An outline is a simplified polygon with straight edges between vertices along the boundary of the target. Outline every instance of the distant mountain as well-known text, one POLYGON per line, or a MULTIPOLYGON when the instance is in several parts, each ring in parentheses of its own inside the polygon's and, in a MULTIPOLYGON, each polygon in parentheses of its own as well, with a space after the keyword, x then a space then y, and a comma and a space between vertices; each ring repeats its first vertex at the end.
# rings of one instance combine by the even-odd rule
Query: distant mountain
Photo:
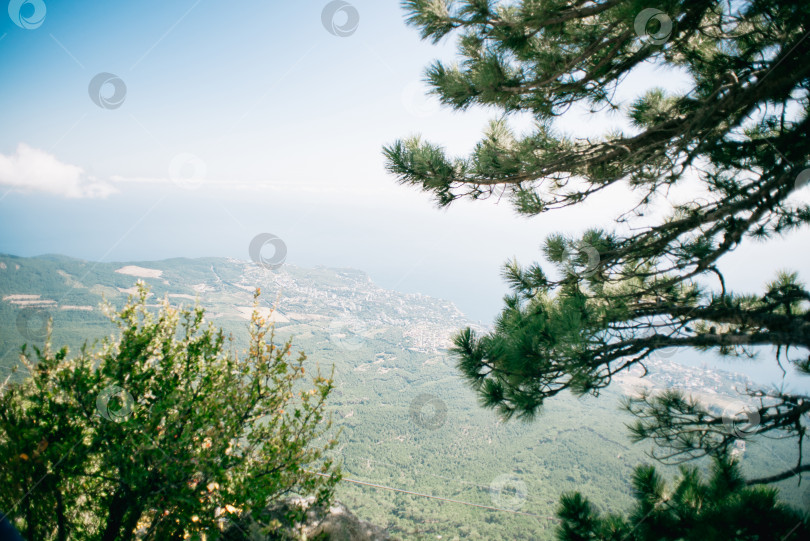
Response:
MULTIPOLYGON (((255 288, 261 288, 260 309, 275 320, 278 339, 293 338, 295 350, 303 350, 322 371, 334 370, 336 389, 331 401, 341 444, 336 453, 343 461, 345 478, 390 488, 376 488, 349 482, 342 484, 338 495, 359 517, 382 526, 397 537, 495 539, 506 538, 551 539, 559 494, 571 490, 582 490, 603 510, 625 509, 631 504, 629 480, 634 465, 647 460, 644 446, 629 443, 625 426, 631 419, 618 409, 618 398, 642 386, 658 389, 678 386, 721 408, 735 401, 735 388, 746 384, 745 378, 727 373, 686 367, 667 359, 651 360, 647 378, 638 373, 624 374, 598 398, 562 396, 548 403, 542 415, 532 424, 500 422, 491 411, 480 408, 472 391, 461 381, 447 352, 453 332, 471 323, 451 302, 378 288, 361 270, 283 266, 274 270, 249 262, 223 258, 177 259, 149 262, 95 263, 56 255, 28 258, 0 254, 0 385, 19 362, 16 352, 22 343, 43 345, 47 319, 53 318, 53 345, 69 345, 72 350, 116 331, 98 308, 105 299, 120 308, 139 279, 150 285, 153 300, 167 296, 171 303, 190 305, 199 301, 214 324, 232 334, 235 348, 244 348, 255 288), (392 488, 499 509, 493 510, 388 490, 392 488)), ((793 459, 794 448, 776 443, 765 448, 745 446, 744 467, 749 474, 793 459)), ((788 481, 783 484, 784 496, 797 504, 810 505, 810 488, 788 481)))
MULTIPOLYGON (((344 330, 373 333, 388 327, 403 329, 402 345, 414 351, 435 353, 449 345, 448 339, 454 330, 470 323, 452 303, 414 294, 397 293, 376 287, 365 273, 352 269, 305 269, 289 266, 274 270, 249 262, 223 258, 173 259, 156 262, 121 263, 95 263, 54 255, 31 258, 0 255, 0 295, 3 321, 14 321, 22 340, 41 337, 40 324, 43 317, 53 317, 56 337, 62 337, 63 323, 70 328, 80 312, 80 319, 96 320, 100 303, 106 300, 118 306, 132 293, 137 280, 146 281, 155 297, 168 297, 172 303, 189 305, 199 300, 209 312, 209 317, 221 324, 247 321, 252 310, 253 292, 258 288, 262 290, 261 307, 266 312, 275 307, 273 316, 279 330, 289 334, 307 334, 319 329, 335 335, 344 330)), ((81 338, 64 336, 72 343, 81 338)), ((15 342, 14 336, 4 336, 8 340, 15 342)))

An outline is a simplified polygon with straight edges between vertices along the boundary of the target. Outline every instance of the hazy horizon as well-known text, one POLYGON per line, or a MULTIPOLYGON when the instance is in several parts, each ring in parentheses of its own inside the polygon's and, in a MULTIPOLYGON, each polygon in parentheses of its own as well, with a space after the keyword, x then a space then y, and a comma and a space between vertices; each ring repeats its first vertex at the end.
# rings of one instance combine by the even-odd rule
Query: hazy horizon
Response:
POLYGON ((810 170, 797 140, 806 117, 806 72, 799 70, 809 12, 791 5, 587 3, 337 0, 226 3, 194 0, 124 2, 11 0, 0 13, 0 244, 0 391, 9 411, 0 427, 7 467, 0 512, 31 540, 39 527, 55 536, 161 537, 256 526, 276 514, 270 503, 315 494, 313 481, 336 485, 316 495, 338 498, 353 517, 395 538, 548 539, 564 536, 566 525, 612 515, 592 531, 652 535, 660 525, 702 532, 703 521, 763 519, 773 530, 791 506, 810 506, 810 488, 795 482, 805 465, 810 381, 806 373, 807 287, 801 281, 810 279, 810 220, 802 203, 810 203, 810 170), (743 486, 760 483, 780 489, 779 515, 735 513, 741 503, 771 504, 743 486), (736 469, 709 461, 735 457, 746 484, 730 478, 736 469), (705 479, 677 467, 688 458, 705 479), (653 462, 666 487, 641 466, 653 462), (323 479, 338 464, 343 478, 323 479), (694 493, 706 504, 694 514, 694 493))
MULTIPOLYGON (((436 46, 420 40, 416 30, 405 25, 399 2, 354 1, 352 11, 336 13, 334 22, 346 32, 328 28, 321 17, 325 2, 246 6, 248 14, 198 0, 169 3, 151 0, 137 4, 102 4, 81 0, 66 7, 51 1, 41 25, 27 30, 0 16, 0 66, 12 84, 0 88, 0 108, 5 129, 0 138, 0 251, 25 256, 54 253, 100 261, 214 256, 247 257, 250 241, 262 232, 277 235, 286 243, 290 264, 359 268, 383 286, 448 298, 474 319, 489 323, 499 313, 507 288, 499 275, 503 264, 512 257, 525 264, 541 259, 540 245, 551 232, 577 233, 588 227, 612 228, 617 207, 627 208, 627 189, 612 189, 574 208, 529 218, 516 216, 508 202, 462 202, 440 211, 428 196, 399 184, 385 171, 382 146, 416 132, 460 155, 470 150, 495 112, 476 107, 453 113, 425 94, 422 71, 434 58, 454 59, 455 42, 446 39, 436 46)), ((726 279, 732 289, 757 293, 782 267, 810 274, 810 259, 798 256, 793 246, 808 244, 810 233, 805 230, 761 245, 748 241, 721 261, 720 269, 735 269, 726 279)), ((686 74, 646 64, 627 78, 614 99, 625 108, 640 91, 662 84, 671 90, 689 85, 686 74)), ((629 129, 624 116, 573 109, 558 119, 557 129, 584 138, 614 126, 629 129)), ((530 128, 532 119, 520 115, 509 118, 518 130, 530 128)))
MULTIPOLYGON (((397 182, 385 170, 382 146, 417 132, 460 155, 471 150, 496 112, 477 107, 459 113, 441 107, 422 81, 424 67, 437 58, 452 60, 456 54, 453 39, 435 45, 420 41, 417 30, 407 27, 398 2, 357 1, 326 25, 323 18, 324 2, 271 4, 251 3, 238 9, 198 0, 176 2, 100 3, 81 0, 66 5, 47 1, 47 16, 34 28, 23 28, 6 16, 0 17, 0 67, 10 83, 0 87, 0 198, 0 252, 26 257, 51 253, 95 261, 150 261, 179 257, 231 257, 248 260, 251 241, 263 232, 281 237, 287 249, 286 263, 306 267, 354 268, 366 272, 379 287, 450 300, 469 318, 489 326, 502 308, 507 287, 500 275, 503 264, 513 257, 525 265, 542 259, 541 243, 555 231, 574 235, 589 227, 615 228, 613 220, 633 195, 625 186, 605 191, 572 208, 528 218, 516 216, 508 201, 460 202, 440 211, 429 197, 397 182)), ((801 277, 810 275, 810 259, 795 247, 809 245, 810 233, 807 229, 761 243, 747 239, 718 263, 730 291, 760 294, 778 270, 796 270, 801 277)), ((689 87, 689 75, 646 63, 624 81, 614 99, 624 109, 644 90, 663 85, 669 90, 689 87)), ((591 114, 576 106, 556 121, 555 128, 576 137, 587 137, 614 128, 632 130, 622 112, 591 114)), ((508 118, 518 131, 531 128, 531 118, 517 114, 508 118)), ((690 201, 702 195, 686 189, 668 196, 690 201)), ((778 374, 775 362, 769 359, 767 371, 778 374)), ((808 198, 806 188, 792 197, 808 198)), ((648 218, 660 211, 653 205, 648 218)))
MULTIPOLYGON (((801 392, 810 392, 810 382, 787 363, 783 363, 786 371, 784 375, 773 357, 772 348, 760 347, 755 349, 757 356, 752 359, 741 357, 723 358, 712 351, 700 352, 688 348, 666 354, 662 359, 693 367, 706 367, 735 374, 742 374, 756 383, 768 386, 774 386, 801 392)), ((430 295, 418 290, 410 291, 385 286, 364 270, 354 267, 319 265, 294 265, 304 269, 323 267, 338 270, 354 270, 362 272, 378 287, 396 292, 420 294, 438 300, 451 302, 471 321, 487 329, 491 329, 492 321, 476 319, 459 307, 455 301, 445 296, 430 295)), ((92 263, 118 264, 122 265, 133 264, 147 265, 174 259, 194 259, 210 257, 231 258, 247 264, 252 262, 250 257, 222 256, 200 256, 192 257, 149 259, 145 260, 93 261, 78 257, 74 258, 92 263)), ((16 254, 4 254, 0 251, 0 255, 10 255, 14 257, 74 257, 64 254, 49 253, 30 256, 20 256, 16 254)), ((284 313, 284 299, 281 298, 278 308, 284 313)), ((36 293, 34 290, 19 293, 36 293)), ((285 264, 277 269, 283 271, 285 264)))

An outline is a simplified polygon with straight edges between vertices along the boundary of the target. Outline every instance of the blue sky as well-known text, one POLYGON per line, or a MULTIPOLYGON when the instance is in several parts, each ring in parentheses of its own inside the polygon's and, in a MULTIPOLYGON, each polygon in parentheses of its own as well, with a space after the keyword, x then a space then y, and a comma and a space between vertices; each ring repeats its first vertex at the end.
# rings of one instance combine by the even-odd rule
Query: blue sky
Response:
MULTIPOLYGON (((170 257, 225 256, 247 259, 251 238, 266 231, 285 239, 289 264, 354 267, 366 271, 380 286, 450 299, 474 319, 489 323, 499 310, 506 289, 499 276, 502 263, 513 256, 526 263, 539 258, 543 237, 554 231, 575 232, 589 225, 606 225, 626 203, 626 192, 613 192, 578 209, 529 219, 516 217, 507 204, 462 204, 440 212, 425 195, 398 185, 385 173, 381 146, 417 132, 457 153, 468 152, 495 111, 477 110, 453 114, 423 96, 422 69, 435 58, 451 59, 455 50, 452 41, 435 46, 419 40, 416 30, 406 27, 398 1, 354 0, 350 3, 359 20, 349 36, 331 34, 321 20, 326 1, 225 3, 202 0, 106 2, 44 0, 45 18, 37 28, 23 29, 0 11, 0 125, 0 252, 26 256, 55 253, 102 261, 156 260, 170 257), (87 87, 98 73, 113 73, 127 88, 119 108, 103 108, 92 101, 87 87)), ((748 243, 724 260, 730 287, 757 292, 778 268, 810 271, 803 249, 810 237, 804 232, 765 245, 748 243)), ((645 88, 663 84, 673 88, 685 84, 685 77, 648 66, 629 78, 618 97, 626 103, 645 88)), ((575 110, 560 123, 572 133, 586 135, 624 124, 620 117, 592 117, 575 110)), ((343 12, 334 16, 337 27, 353 24, 343 12)), ((35 16, 33 5, 24 5, 23 18, 35 16)))
POLYGON ((397 185, 384 173, 381 146, 420 131, 462 153, 474 143, 491 113, 453 114, 424 97, 422 68, 436 56, 452 56, 452 44, 436 47, 420 41, 415 31, 405 26, 398 2, 353 2, 360 22, 349 37, 330 35, 320 17, 327 2, 243 3, 238 9, 203 0, 164 2, 47 2, 44 22, 37 29, 21 29, 5 16, 0 24, 0 65, 7 82, 0 90, 0 112, 4 129, 0 135, 0 155, 44 166, 50 177, 33 188, 6 183, 0 195, 0 251, 23 255, 59 253, 95 260, 134 260, 184 256, 224 255, 246 258, 250 239, 265 230, 281 236, 288 245, 290 264, 350 266, 368 271, 381 285, 451 298, 475 318, 490 319, 497 311, 504 290, 497 273, 503 260, 518 253, 533 258, 542 234, 516 231, 512 210, 506 207, 436 210, 427 197, 397 185), (124 103, 116 109, 99 108, 88 96, 89 81, 102 72, 114 74, 127 85, 124 103), (198 186, 172 182, 171 166, 189 155, 196 156, 180 175, 200 175, 198 186))

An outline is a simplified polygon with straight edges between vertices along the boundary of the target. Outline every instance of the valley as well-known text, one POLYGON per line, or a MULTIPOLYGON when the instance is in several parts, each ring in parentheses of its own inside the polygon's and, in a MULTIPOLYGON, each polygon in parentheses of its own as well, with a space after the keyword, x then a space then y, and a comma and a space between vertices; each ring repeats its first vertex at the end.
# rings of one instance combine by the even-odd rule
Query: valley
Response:
MULTIPOLYGON (((628 481, 635 465, 649 460, 644 444, 631 444, 624 425, 632 419, 618 408, 621 396, 643 386, 657 390, 678 386, 721 409, 734 402, 734 390, 748 383, 744 377, 725 372, 683 366, 671 359, 651 359, 648 376, 632 370, 597 398, 565 395, 550 401, 534 423, 501 422, 492 411, 480 408, 474 395, 458 375, 448 350, 453 333, 471 323, 451 302, 378 288, 364 272, 348 269, 282 267, 270 270, 250 262, 222 258, 176 259, 153 262, 95 263, 58 256, 31 258, 0 256, 0 382, 25 376, 16 354, 22 342, 41 347, 45 338, 45 321, 53 319, 53 345, 68 345, 73 353, 83 344, 116 332, 98 306, 106 300, 119 309, 139 279, 149 284, 153 306, 166 296, 171 304, 189 306, 198 301, 206 310, 208 319, 232 336, 232 348, 244 349, 254 290, 260 288, 259 310, 275 322, 278 342, 292 337, 294 349, 306 351, 311 371, 333 372, 337 388, 329 399, 341 445, 334 451, 343 464, 345 479, 455 501, 445 501, 346 481, 340 484, 338 496, 357 516, 385 527, 393 536, 410 539, 552 539, 559 494, 577 489, 603 510, 626 509, 632 501, 628 481)), ((796 449, 776 443, 743 446, 743 465, 748 474, 790 461, 796 449)), ((793 481, 781 482, 782 497, 799 505, 810 504, 810 489, 793 481)), ((671 476, 678 471, 673 467, 662 470, 671 476)))

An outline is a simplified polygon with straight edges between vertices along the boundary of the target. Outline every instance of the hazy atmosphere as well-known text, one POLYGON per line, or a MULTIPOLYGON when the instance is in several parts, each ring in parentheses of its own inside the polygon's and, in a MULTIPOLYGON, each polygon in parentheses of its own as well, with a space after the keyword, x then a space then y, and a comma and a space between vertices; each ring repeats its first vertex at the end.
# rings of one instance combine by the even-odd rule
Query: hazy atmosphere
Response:
MULTIPOLYGON (((4 130, 0 134, 1 252, 25 256, 56 253, 97 261, 153 260, 174 257, 226 256, 249 260, 248 245, 258 233, 269 232, 282 237, 288 248, 288 263, 307 266, 351 267, 363 270, 384 287, 450 299, 472 318, 488 324, 499 310, 506 288, 499 276, 502 263, 513 256, 526 263, 542 257, 538 246, 551 231, 578 231, 584 223, 609 225, 623 194, 619 188, 587 202, 587 207, 536 218, 516 217, 508 203, 465 205, 439 210, 420 194, 396 185, 386 174, 380 146, 409 133, 444 142, 451 153, 469 152, 489 119, 500 113, 479 107, 461 114, 442 107, 423 82, 423 68, 435 58, 452 58, 455 47, 449 40, 432 47, 404 25, 399 2, 354 2, 360 20, 349 36, 334 36, 323 26, 320 2, 247 3, 238 7, 206 2, 97 3, 78 0, 69 7, 49 2, 45 23, 34 31, 21 29, 6 17, 0 25, 0 60, 7 83, 0 88, 4 130), (122 80, 121 103, 108 110, 88 98, 88 85, 97 73, 111 73, 122 80)), ((810 261, 790 248, 806 244, 810 236, 804 231, 764 247, 748 242, 722 262, 738 271, 730 278, 735 287, 756 291, 776 263, 793 270, 808 270, 810 261)), ((560 128, 584 137, 627 122, 618 115, 586 116, 575 110, 559 120, 560 128)), ((624 83, 628 98, 656 85, 677 86, 678 77, 665 69, 647 66, 624 83)), ((111 84, 99 90, 115 95, 111 84)), ((518 116, 517 127, 529 124, 518 116)))
MULTIPOLYGON (((42 344, 50 317, 54 344, 77 354, 82 343, 114 333, 97 304, 109 300, 117 310, 139 298, 137 279, 150 287, 149 311, 199 300, 216 325, 237 336, 235 347, 247 349, 253 289, 262 288, 259 314, 276 324, 279 341, 289 339, 327 374, 335 366, 333 394, 310 410, 335 413, 336 444, 301 460, 338 498, 360 520, 397 539, 569 539, 560 494, 580 490, 600 513, 639 513, 630 486, 635 466, 660 458, 652 445, 691 455, 652 429, 635 444, 625 427, 640 410, 618 413, 622 396, 678 388, 700 399, 722 427, 746 384, 780 385, 747 420, 750 433, 797 437, 810 418, 807 305, 803 292, 772 313, 796 320, 779 329, 717 312, 735 302, 759 318, 778 291, 803 290, 810 269, 806 179, 759 210, 693 226, 689 243, 638 247, 630 242, 695 203, 705 216, 720 216, 726 202, 779 173, 791 178, 807 164, 807 70, 792 59, 807 48, 808 9, 757 2, 616 2, 321 0, 225 3, 199 0, 120 2, 11 0, 0 20, 0 276, 3 376, 17 382, 16 352, 22 343, 42 344), (762 91, 730 113, 718 102, 711 148, 698 121, 646 154, 629 152, 654 123, 644 106, 678 122, 715 97, 735 93, 731 78, 762 91), (634 294, 639 307, 653 299, 667 308, 629 314, 629 291, 641 286, 646 263, 678 281, 634 294), (745 54, 734 30, 717 37, 694 21, 712 26, 717 18, 762 32, 761 50, 745 54), (571 253, 546 242, 557 233, 573 240, 576 254, 597 254, 584 274, 564 266, 571 253), (648 350, 610 349, 631 334, 648 338, 666 324, 678 329, 648 350), (628 157, 586 164, 612 136, 627 148, 628 157), (525 267, 538 262, 545 273, 505 279, 503 265, 512 260, 525 267), (758 136, 771 147, 716 150, 758 136), (573 282, 595 303, 579 308, 573 282), (549 83, 539 76, 556 68, 570 71, 549 83), (583 190, 557 210, 554 196, 583 190), (461 62, 458 40, 466 35, 469 56, 461 62), (631 60, 600 65, 601 53, 631 60), (435 426, 418 421, 428 403, 435 426), (643 353, 652 365, 621 362, 643 353), (690 296, 689 283, 706 287, 702 297, 690 296), (796 273, 798 282, 777 280, 777 272, 796 273), (344 464, 341 484, 328 464, 344 464), (346 479, 398 489, 384 492, 346 479), (502 120, 511 132, 492 129, 492 120, 502 120), (583 72, 594 79, 572 91, 583 72), (788 422, 770 418, 795 411, 788 422), (473 339, 456 334, 469 325, 473 339), (452 205, 436 204, 451 193, 452 205)), ((720 438, 696 459, 703 473, 733 448, 748 479, 791 472, 771 482, 787 503, 806 513, 810 492, 792 476, 806 470, 794 441, 753 442, 737 433, 720 438)), ((206 507, 178 511, 176 523, 197 525, 169 532, 157 518, 165 503, 148 500, 137 516, 123 511, 120 537, 105 517, 95 526, 73 524, 70 539, 176 538, 194 531, 213 539, 228 528, 205 523, 206 507)), ((0 508, 25 538, 61 539, 62 526, 35 527, 22 513, 26 496, 0 493, 0 508)), ((11 435, 24 433, 9 421, 0 428, 1 469, 34 455, 11 435)), ((133 420, 150 390, 134 391, 135 368, 108 381, 133 401, 133 420)), ((677 483, 676 461, 662 461, 661 475, 677 483)), ((610 539, 654 539, 630 527, 610 539)), ((116 501, 114 489, 95 485, 100 501, 116 501)), ((355 528, 345 539, 385 539, 355 528)), ((249 499, 228 502, 241 510, 265 505, 249 499)), ((298 478, 291 494, 316 494, 298 478)), ((43 435, 43 453, 54 452, 55 438, 43 435)), ((274 488, 251 487, 271 501, 274 488)), ((332 438, 312 428, 312 443, 332 438)), ((227 497, 210 508, 226 509, 227 497)))

